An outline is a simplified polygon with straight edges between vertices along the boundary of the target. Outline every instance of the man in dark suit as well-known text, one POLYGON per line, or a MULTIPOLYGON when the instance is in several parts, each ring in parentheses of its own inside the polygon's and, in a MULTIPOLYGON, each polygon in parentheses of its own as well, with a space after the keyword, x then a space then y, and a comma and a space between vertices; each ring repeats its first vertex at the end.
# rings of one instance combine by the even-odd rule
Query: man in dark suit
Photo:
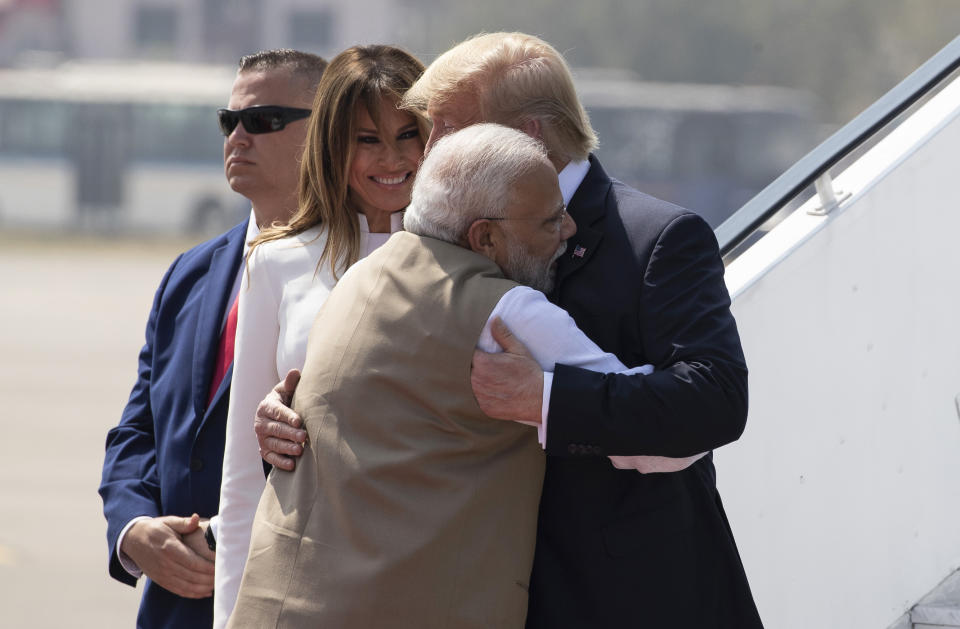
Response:
POLYGON ((277 49, 242 58, 227 109, 217 112, 224 141, 225 173, 231 188, 252 201, 251 219, 177 257, 161 281, 147 322, 146 341, 139 355, 138 377, 118 426, 108 432, 100 492, 108 525, 109 573, 119 581, 134 586, 141 573, 147 577, 137 622, 137 627, 211 627, 215 540, 215 517, 218 507, 236 318, 235 304, 246 241, 256 235, 259 227, 288 219, 296 208, 298 165, 306 134, 306 123, 316 86, 326 64, 321 57, 295 51, 277 49))
MULTIPOLYGON (((546 374, 511 337, 498 338, 506 354, 475 354, 472 381, 480 406, 490 417, 546 424, 547 465, 541 501, 527 625, 532 628, 671 627, 748 629, 762 626, 717 490, 712 455, 672 473, 645 474, 612 466, 607 455, 692 456, 736 440, 744 429, 747 410, 747 371, 723 278, 724 271, 714 234, 696 214, 644 194, 608 177, 592 152, 598 144, 562 56, 545 41, 520 33, 493 33, 466 40, 438 58, 406 96, 404 105, 426 111, 434 126, 428 147, 441 136, 480 121, 507 124, 542 140, 559 175, 561 191, 578 229, 559 265, 552 297, 601 348, 615 354, 628 366, 653 363, 655 374, 634 376, 599 374, 559 364, 546 374)), ((288 378, 260 408, 257 429, 267 460, 290 470, 299 434, 274 418, 292 419, 279 403, 296 379, 288 378)))

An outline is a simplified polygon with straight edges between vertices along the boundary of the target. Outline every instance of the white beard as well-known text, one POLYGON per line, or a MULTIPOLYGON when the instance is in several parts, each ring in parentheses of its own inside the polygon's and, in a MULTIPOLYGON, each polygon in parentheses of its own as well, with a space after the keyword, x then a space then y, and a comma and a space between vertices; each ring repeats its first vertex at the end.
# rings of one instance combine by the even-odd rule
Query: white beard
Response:
POLYGON ((508 236, 508 252, 506 266, 503 270, 506 276, 512 280, 540 291, 547 294, 552 290, 555 280, 555 274, 556 270, 553 264, 566 250, 566 241, 562 242, 557 250, 550 259, 546 261, 538 259, 528 254, 522 244, 508 236))

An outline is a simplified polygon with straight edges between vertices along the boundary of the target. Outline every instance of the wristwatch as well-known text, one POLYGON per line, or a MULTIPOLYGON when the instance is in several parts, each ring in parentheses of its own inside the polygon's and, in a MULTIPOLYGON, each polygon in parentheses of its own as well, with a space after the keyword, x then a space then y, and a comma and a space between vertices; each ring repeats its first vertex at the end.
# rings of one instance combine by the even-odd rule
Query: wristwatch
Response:
POLYGON ((216 552, 216 539, 213 533, 213 528, 208 523, 208 525, 204 534, 204 538, 208 546, 211 551, 216 552))

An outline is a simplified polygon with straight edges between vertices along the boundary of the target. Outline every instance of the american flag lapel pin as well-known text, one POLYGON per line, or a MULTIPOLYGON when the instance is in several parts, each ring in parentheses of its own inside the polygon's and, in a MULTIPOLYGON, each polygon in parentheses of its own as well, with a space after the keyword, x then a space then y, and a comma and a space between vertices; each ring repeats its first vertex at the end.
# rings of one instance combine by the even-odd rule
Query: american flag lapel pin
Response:
POLYGON ((586 252, 586 248, 578 244, 574 249, 572 256, 574 257, 583 258, 586 252))

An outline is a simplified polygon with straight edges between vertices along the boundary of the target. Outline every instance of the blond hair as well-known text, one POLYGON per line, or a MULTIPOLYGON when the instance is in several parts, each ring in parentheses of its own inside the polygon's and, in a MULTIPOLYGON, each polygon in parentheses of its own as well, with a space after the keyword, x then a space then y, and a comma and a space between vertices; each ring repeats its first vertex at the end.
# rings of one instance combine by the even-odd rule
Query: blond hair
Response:
MULTIPOLYGON (((357 209, 349 197, 349 169, 353 159, 357 125, 357 107, 365 107, 374 123, 379 128, 381 103, 399 103, 404 94, 423 72, 423 64, 407 52, 391 46, 372 45, 350 47, 331 60, 319 83, 307 129, 307 137, 301 162, 298 192, 298 209, 287 224, 272 226, 262 231, 252 243, 251 253, 258 244, 299 234, 318 224, 326 225, 327 238, 317 268, 327 263, 336 277, 360 258, 360 226, 357 209)), ((417 115, 420 138, 425 141, 428 134, 427 122, 417 115)), ((383 137, 385 143, 395 142, 395 138, 383 137)))
POLYGON ((405 96, 401 106, 412 111, 425 112, 429 103, 442 104, 466 92, 477 98, 482 120, 519 128, 534 120, 540 123, 543 141, 554 161, 584 160, 597 147, 598 141, 587 114, 577 96, 571 73, 562 55, 548 43, 536 37, 522 33, 499 32, 474 36, 453 47, 434 61, 405 96))

